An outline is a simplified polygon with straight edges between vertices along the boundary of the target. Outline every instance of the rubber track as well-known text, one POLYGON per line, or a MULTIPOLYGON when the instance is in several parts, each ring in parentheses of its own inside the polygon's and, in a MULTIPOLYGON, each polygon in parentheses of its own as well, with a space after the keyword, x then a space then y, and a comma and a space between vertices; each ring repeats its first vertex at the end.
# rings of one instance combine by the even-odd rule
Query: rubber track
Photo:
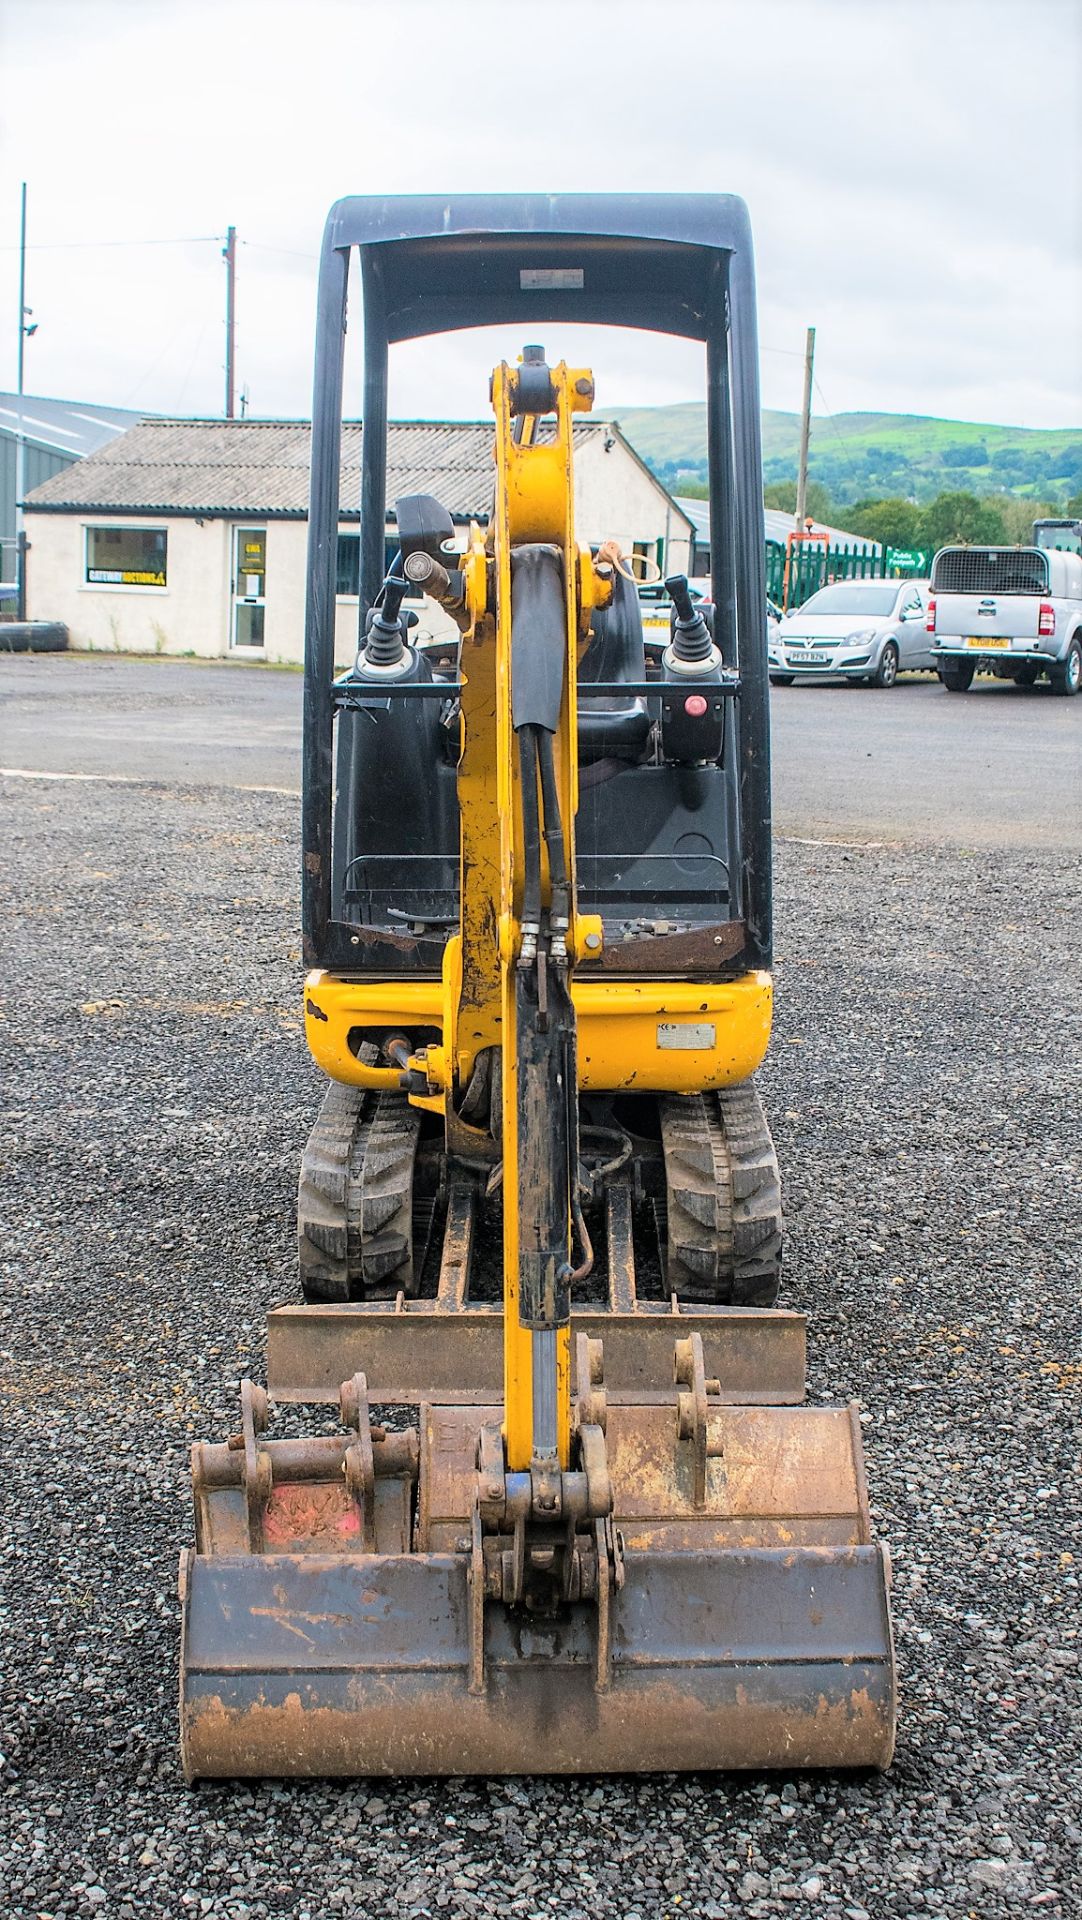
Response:
POLYGON ((668 1230, 668 1284, 681 1298, 733 1305, 770 1306, 778 1299, 783 1231, 780 1173, 769 1126, 755 1085, 750 1082, 713 1095, 664 1096, 659 1104, 666 1173, 668 1230))
POLYGON ((415 1292, 412 1235, 413 1172, 421 1116, 402 1094, 377 1094, 333 1083, 328 1088, 302 1159, 298 1193, 298 1246, 302 1292, 308 1301, 340 1301, 415 1292))

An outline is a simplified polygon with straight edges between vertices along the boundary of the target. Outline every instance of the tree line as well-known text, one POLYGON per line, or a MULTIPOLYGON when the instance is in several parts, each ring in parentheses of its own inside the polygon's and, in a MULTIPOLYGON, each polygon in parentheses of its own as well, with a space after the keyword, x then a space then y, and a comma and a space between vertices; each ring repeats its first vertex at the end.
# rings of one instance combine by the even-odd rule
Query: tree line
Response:
MULTIPOLYGON (((806 490, 806 512, 817 521, 840 526, 857 535, 900 550, 934 550, 949 544, 1025 545, 1031 541, 1033 520, 1046 517, 1082 517, 1082 491, 1065 502, 1024 500, 1005 494, 979 497, 968 491, 944 491, 923 507, 903 497, 862 498, 850 506, 836 505, 823 483, 811 481, 806 490)), ((764 505, 786 512, 795 512, 796 482, 781 481, 764 488, 764 505)))

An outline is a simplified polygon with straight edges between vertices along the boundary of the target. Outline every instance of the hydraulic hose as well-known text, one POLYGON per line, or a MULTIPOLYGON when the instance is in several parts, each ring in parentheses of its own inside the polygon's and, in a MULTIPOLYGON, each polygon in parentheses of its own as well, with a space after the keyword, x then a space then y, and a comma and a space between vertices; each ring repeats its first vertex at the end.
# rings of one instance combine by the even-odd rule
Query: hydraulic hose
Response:
POLYGON ((537 727, 526 725, 519 729, 520 770, 523 822, 523 858, 524 876, 521 921, 523 928, 532 933, 534 944, 540 925, 541 897, 540 826, 539 820, 537 727))
POLYGON ((548 851, 551 888, 551 918, 554 925, 561 933, 565 932, 569 922, 570 899, 564 838, 555 771, 552 736, 546 729, 537 729, 541 779, 544 835, 548 851))
POLYGON ((573 1192, 572 1199, 572 1211, 581 1257, 581 1264, 569 1272, 568 1279, 569 1286, 574 1286, 589 1276, 594 1267, 594 1251, 577 1194, 573 1192))

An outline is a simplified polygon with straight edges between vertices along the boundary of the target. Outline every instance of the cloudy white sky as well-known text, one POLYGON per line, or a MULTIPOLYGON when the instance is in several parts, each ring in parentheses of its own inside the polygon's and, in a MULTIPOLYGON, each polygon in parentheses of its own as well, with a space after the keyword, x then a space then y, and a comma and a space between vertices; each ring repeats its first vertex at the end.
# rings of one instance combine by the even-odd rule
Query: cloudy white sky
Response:
MULTIPOLYGON (((40 331, 27 343, 26 391, 168 412, 215 413, 223 407, 225 226, 239 230, 238 376, 257 415, 308 412, 316 255, 327 206, 345 192, 727 190, 748 200, 757 239, 764 403, 798 408, 804 327, 818 327, 816 412, 883 409, 1037 426, 1082 424, 1082 113, 1082 0, 527 0, 0 0, 0 387, 15 386, 19 182, 29 183, 28 299, 40 331)), ((392 409, 400 416, 483 414, 487 368, 522 342, 465 336, 450 344, 415 343, 392 354, 392 409)), ((601 408, 696 398, 701 377, 697 349, 620 333, 588 341, 601 408)), ((549 356, 582 347, 573 330, 549 330, 549 356)))

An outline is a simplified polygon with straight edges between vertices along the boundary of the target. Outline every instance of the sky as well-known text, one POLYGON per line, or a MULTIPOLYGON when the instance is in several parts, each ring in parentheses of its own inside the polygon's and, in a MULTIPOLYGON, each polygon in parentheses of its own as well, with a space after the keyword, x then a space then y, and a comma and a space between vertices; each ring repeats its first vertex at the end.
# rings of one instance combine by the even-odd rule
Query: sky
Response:
MULTIPOLYGON (((805 327, 817 327, 815 414, 886 410, 1046 428, 1082 422, 1082 0, 527 0, 120 0, 0 0, 0 388, 16 386, 20 182, 28 189, 27 301, 38 330, 26 343, 26 392, 168 413, 219 414, 224 406, 225 227, 238 229, 237 376, 252 415, 306 416, 310 405, 316 262, 326 210, 343 193, 543 191, 728 191, 748 201, 756 241, 764 405, 799 409, 805 327)), ((546 331, 547 354, 594 366, 599 413, 700 397, 701 348, 652 336, 565 327, 546 331)), ((390 410, 398 417, 484 417, 488 369, 524 343, 506 329, 393 349, 390 410)), ((360 324, 352 326, 347 357, 347 411, 359 411, 360 324)))

